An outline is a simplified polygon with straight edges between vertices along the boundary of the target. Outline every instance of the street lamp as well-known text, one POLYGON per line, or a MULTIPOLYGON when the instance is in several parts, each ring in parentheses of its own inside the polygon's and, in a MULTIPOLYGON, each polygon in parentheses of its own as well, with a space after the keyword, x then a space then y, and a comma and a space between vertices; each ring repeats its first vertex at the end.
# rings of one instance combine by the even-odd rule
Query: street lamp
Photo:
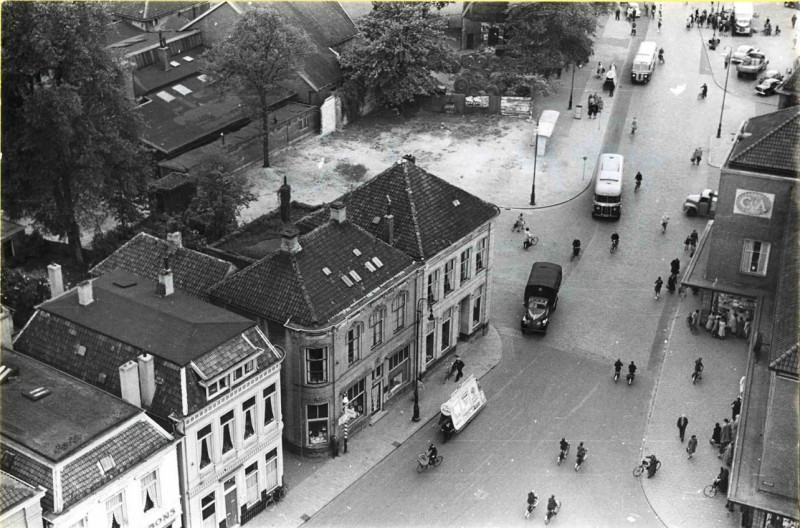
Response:
MULTIPOLYGON (((419 395, 418 386, 420 373, 419 372, 419 361, 421 349, 420 344, 420 329, 423 309, 422 306, 425 301, 425 298, 420 298, 417 303, 416 314, 416 345, 417 349, 415 354, 414 377, 414 400, 412 421, 416 422, 420 421, 419 395)), ((433 321, 434 317, 430 303, 429 302, 428 307, 429 312, 428 321, 433 321)))
POLYGON ((573 105, 573 97, 574 81, 575 75, 576 65, 573 61, 572 68, 572 76, 571 83, 570 96, 568 104, 568 110, 571 110, 573 105))
POLYGON ((583 156, 583 166, 582 181, 585 180, 585 170, 586 166, 587 156, 583 156))
POLYGON ((538 126, 539 124, 537 119, 537 124, 535 125, 533 130, 535 138, 534 160, 533 179, 531 193, 530 201, 530 205, 535 205, 535 198, 536 171, 538 152, 538 126))
POLYGON ((716 137, 719 139, 721 136, 722 123, 725 101, 726 99, 728 82, 731 66, 732 50, 732 46, 725 46, 728 48, 726 56, 726 77, 724 90, 719 123, 716 137))

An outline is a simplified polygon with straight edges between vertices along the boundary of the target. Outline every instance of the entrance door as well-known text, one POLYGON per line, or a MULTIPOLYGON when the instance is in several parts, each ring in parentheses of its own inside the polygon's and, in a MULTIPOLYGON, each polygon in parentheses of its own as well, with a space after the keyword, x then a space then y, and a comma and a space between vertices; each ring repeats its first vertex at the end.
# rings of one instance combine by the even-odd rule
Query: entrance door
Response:
POLYGON ((224 483, 226 511, 226 524, 228 528, 231 528, 238 525, 238 503, 237 499, 235 478, 231 478, 224 483))
POLYGON ((383 383, 382 379, 377 381, 373 382, 372 388, 371 399, 371 414, 376 414, 382 410, 383 396, 383 383))
POLYGON ((469 335, 471 330, 470 319, 470 297, 468 296, 460 301, 459 306, 459 331, 460 335, 465 337, 469 335))

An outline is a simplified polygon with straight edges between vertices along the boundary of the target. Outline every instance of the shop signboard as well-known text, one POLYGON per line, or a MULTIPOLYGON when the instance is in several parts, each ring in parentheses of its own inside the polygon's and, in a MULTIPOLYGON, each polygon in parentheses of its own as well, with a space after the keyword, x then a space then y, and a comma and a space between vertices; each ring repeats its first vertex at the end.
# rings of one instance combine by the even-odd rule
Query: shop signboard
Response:
POLYGON ((769 219, 772 215, 775 198, 775 194, 756 191, 737 189, 734 204, 734 213, 739 214, 769 219))
POLYGON ((441 406, 441 411, 443 415, 451 417, 455 431, 459 431, 486 405, 486 398, 484 393, 474 376, 470 374, 451 394, 450 399, 441 406))

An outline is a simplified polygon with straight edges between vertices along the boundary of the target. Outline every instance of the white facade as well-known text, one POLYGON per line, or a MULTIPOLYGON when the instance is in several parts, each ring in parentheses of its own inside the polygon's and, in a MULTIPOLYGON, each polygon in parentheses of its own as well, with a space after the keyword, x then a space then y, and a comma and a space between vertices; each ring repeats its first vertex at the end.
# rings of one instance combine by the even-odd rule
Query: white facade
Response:
POLYGON ((214 399, 199 411, 183 419, 179 427, 185 434, 180 455, 186 486, 187 524, 189 528, 216 528, 224 518, 228 528, 239 526, 264 509, 265 495, 283 483, 283 457, 281 443, 283 425, 281 413, 280 388, 280 361, 264 370, 260 370, 214 399))

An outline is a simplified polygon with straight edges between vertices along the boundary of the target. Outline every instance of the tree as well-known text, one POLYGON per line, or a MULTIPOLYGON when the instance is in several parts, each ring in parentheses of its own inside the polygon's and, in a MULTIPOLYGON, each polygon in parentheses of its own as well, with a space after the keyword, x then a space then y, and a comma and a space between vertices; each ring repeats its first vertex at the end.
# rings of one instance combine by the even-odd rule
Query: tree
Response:
MULTIPOLYGON (((108 53, 104 39, 109 18, 100 3, 74 2, 7 2, 2 5, 2 75, 3 209, 12 217, 31 217, 48 233, 67 238, 78 264, 84 264, 79 231, 106 211, 110 198, 121 193, 130 196, 143 192, 150 169, 150 160, 139 140, 140 121, 133 100, 125 93, 126 66, 121 59, 108 53)), ((123 221, 132 220, 137 214, 129 208, 117 209, 123 221)))
POLYGON ((346 78, 347 90, 359 97, 374 89, 380 104, 397 107, 414 100, 415 96, 431 94, 438 84, 430 72, 448 70, 453 63, 454 55, 445 42, 446 21, 436 11, 445 4, 430 2, 373 2, 373 10, 358 21, 357 28, 358 32, 353 46, 346 49, 340 58, 340 64, 346 78))
POLYGON ((234 89, 246 100, 254 93, 256 107, 262 123, 263 143, 263 167, 269 167, 268 111, 270 106, 270 96, 282 81, 290 80, 304 64, 304 57, 313 46, 306 33, 290 25, 269 7, 260 6, 245 13, 237 22, 229 38, 204 54, 207 65, 206 73, 213 79, 215 89, 221 92, 234 89))

